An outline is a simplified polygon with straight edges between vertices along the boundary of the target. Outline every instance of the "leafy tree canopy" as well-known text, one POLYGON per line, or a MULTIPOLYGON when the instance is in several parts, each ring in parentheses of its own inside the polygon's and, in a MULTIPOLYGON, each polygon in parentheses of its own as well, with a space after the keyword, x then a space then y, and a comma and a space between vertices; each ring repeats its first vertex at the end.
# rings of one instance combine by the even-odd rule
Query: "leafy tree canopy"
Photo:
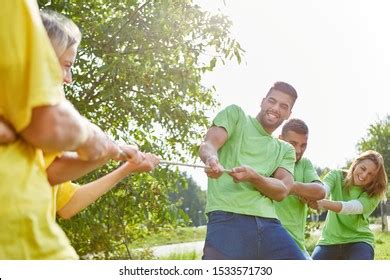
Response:
MULTIPOLYGON (((152 152, 166 159, 187 160, 196 155, 201 138, 209 123, 205 113, 218 104, 213 97, 214 88, 205 88, 200 84, 203 73, 214 70, 215 65, 234 58, 240 63, 243 51, 238 43, 230 35, 231 21, 223 15, 214 15, 204 11, 190 0, 152 1, 130 0, 38 0, 40 8, 54 10, 71 18, 81 29, 83 36, 74 72, 74 83, 66 89, 67 97, 82 114, 111 134, 116 140, 135 141, 142 151, 152 152)), ((127 247, 132 241, 165 226, 175 226, 180 212, 175 205, 169 202, 168 194, 176 189, 178 181, 186 185, 186 180, 175 170, 159 168, 152 173, 133 176, 121 182, 120 186, 71 220, 60 222, 80 255, 109 258, 135 258, 127 247)), ((88 182, 99 177, 114 167, 111 165, 84 178, 80 182, 88 182)))

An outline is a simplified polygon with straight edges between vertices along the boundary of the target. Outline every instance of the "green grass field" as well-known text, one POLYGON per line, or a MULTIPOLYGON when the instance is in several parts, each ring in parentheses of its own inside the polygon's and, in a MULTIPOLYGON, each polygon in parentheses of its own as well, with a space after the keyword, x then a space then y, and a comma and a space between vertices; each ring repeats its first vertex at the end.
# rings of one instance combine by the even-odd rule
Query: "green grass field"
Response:
POLYGON ((193 251, 192 252, 182 253, 176 253, 168 255, 169 256, 158 258, 161 260, 199 260, 201 259, 201 255, 197 252, 193 251))
POLYGON ((375 259, 378 260, 390 260, 390 232, 382 233, 384 232, 379 232, 375 233, 375 259))
POLYGON ((182 228, 170 229, 164 230, 158 233, 149 236, 141 240, 136 241, 132 244, 131 248, 136 248, 151 247, 155 246, 172 244, 188 242, 200 241, 205 239, 206 231, 206 227, 180 227, 182 228))

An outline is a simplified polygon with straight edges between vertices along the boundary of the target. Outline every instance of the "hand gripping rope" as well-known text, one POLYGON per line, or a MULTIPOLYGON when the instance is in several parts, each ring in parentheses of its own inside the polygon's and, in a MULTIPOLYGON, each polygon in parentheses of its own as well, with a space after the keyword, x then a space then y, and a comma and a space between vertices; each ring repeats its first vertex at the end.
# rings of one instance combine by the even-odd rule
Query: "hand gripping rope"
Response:
MULTIPOLYGON (((190 164, 177 162, 167 161, 162 160, 161 159, 160 164, 169 165, 185 166, 187 167, 200 168, 207 169, 211 167, 204 165, 202 165, 190 164)), ((222 169, 221 171, 225 173, 229 173, 233 170, 229 169, 222 169)), ((121 151, 120 150, 121 155, 127 157, 125 152, 121 151)))
MULTIPOLYGON (((162 161, 164 160, 160 161, 160 164, 169 165, 188 166, 186 167, 200 168, 207 169, 211 167, 203 165, 190 164, 177 162, 167 161, 162 161)), ((233 170, 230 169, 222 169, 222 172, 229 173, 233 170)))

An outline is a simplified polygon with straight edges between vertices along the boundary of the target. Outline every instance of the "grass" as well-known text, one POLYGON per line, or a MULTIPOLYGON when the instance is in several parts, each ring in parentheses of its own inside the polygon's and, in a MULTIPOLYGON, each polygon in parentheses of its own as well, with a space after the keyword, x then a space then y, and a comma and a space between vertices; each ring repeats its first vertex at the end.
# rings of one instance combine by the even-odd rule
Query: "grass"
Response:
POLYGON ((146 237, 131 244, 131 248, 140 248, 157 246, 188 242, 201 241, 205 239, 206 231, 206 227, 182 227, 174 229, 168 229, 146 237))
POLYGON ((378 232, 376 233, 375 234, 375 259, 378 260, 389 260, 390 258, 390 232, 385 233, 383 232, 378 232))
POLYGON ((158 259, 163 260, 200 260, 202 256, 195 251, 191 251, 193 252, 179 253, 174 253, 167 256, 161 257, 158 259))

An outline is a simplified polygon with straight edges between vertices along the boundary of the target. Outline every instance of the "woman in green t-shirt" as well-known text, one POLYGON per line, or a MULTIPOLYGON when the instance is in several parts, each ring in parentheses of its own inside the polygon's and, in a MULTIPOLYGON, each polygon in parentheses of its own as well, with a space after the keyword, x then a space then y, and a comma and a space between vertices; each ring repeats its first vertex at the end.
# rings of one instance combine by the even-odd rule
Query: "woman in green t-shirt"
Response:
POLYGON ((324 259, 338 259, 351 260, 374 259, 374 237, 372 232, 369 227, 369 216, 376 208, 386 192, 387 186, 387 176, 384 167, 384 161, 382 156, 378 152, 370 150, 363 153, 354 160, 348 171, 340 170, 333 170, 328 173, 323 180, 327 188, 330 195, 330 200, 326 199, 311 203, 310 206, 317 209, 323 209, 328 210, 327 216, 320 240, 314 250, 312 256, 313 260, 324 259))

